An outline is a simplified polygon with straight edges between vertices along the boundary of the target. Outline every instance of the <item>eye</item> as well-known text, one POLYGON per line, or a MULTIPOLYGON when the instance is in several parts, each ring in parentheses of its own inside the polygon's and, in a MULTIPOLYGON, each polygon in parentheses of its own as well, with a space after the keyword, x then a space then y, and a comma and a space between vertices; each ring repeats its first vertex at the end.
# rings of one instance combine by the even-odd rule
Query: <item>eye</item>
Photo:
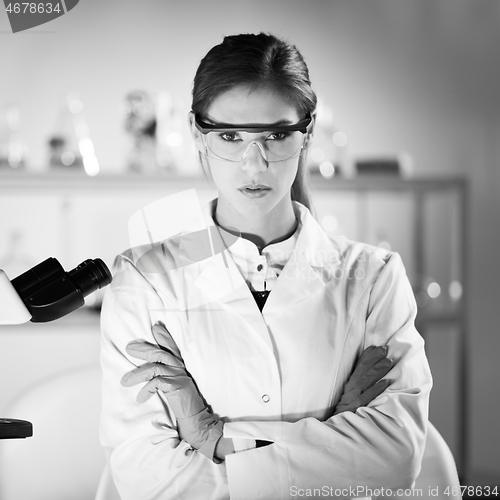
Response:
POLYGON ((277 141, 282 141, 288 138, 290 134, 287 132, 272 132, 267 136, 266 140, 277 141))
POLYGON ((242 140, 237 132, 226 132, 218 134, 218 137, 222 140, 226 142, 237 142, 242 140))

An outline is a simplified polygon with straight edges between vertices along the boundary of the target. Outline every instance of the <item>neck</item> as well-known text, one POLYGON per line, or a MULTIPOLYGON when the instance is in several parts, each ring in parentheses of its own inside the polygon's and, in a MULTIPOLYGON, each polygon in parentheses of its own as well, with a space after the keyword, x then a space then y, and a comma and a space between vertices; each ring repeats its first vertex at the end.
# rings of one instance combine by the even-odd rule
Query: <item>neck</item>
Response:
POLYGON ((268 213, 250 216, 234 211, 231 206, 225 203, 224 200, 219 198, 214 216, 215 222, 225 230, 232 234, 240 235, 256 244, 260 251, 266 246, 286 239, 294 233, 297 227, 298 222, 295 216, 291 199, 287 203, 283 203, 283 206, 278 205, 268 213))

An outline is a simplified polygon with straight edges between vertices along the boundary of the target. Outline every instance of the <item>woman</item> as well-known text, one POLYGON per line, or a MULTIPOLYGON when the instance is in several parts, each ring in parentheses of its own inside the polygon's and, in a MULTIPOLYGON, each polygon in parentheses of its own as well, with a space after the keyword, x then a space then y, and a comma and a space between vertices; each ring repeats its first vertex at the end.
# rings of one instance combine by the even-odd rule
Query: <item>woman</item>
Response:
MULTIPOLYGON (((195 245, 189 236, 169 240, 148 250, 128 250, 116 259, 114 281, 104 300, 102 319, 103 412, 101 434, 115 482, 123 499, 282 499, 321 490, 322 496, 367 496, 375 488, 409 488, 418 473, 424 445, 431 378, 421 338, 414 328, 415 302, 399 255, 363 244, 327 237, 310 213, 304 178, 304 158, 313 125, 316 102, 305 62, 295 47, 269 34, 228 36, 204 57, 195 76, 190 126, 202 163, 218 189, 218 196, 202 212, 212 247, 221 250, 204 260, 186 258, 195 245), (146 383, 138 394, 128 386, 146 383), (374 385, 389 369, 388 380, 374 385), (385 361, 386 353, 395 363, 385 361)), ((196 234, 198 226, 182 234, 196 234)))

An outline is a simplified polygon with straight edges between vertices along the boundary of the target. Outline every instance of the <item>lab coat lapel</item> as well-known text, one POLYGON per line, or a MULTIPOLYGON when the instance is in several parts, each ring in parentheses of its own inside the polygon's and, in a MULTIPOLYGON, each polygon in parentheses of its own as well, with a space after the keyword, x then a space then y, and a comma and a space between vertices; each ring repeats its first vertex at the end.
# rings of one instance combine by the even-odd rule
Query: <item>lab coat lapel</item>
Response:
MULTIPOLYGON (((178 283, 183 289, 180 294, 180 307, 184 310, 192 310, 212 304, 216 306, 217 301, 226 301, 228 296, 239 296, 246 285, 244 280, 231 258, 226 248, 226 242, 222 240, 210 214, 214 202, 205 207, 203 211, 182 233, 179 239, 179 244, 177 256, 179 270, 178 283)), ((239 239, 235 238, 228 243, 233 244, 238 244, 239 239)))
POLYGON ((325 284, 321 277, 309 263, 303 253, 294 251, 275 284, 273 290, 269 295, 263 310, 263 316, 268 324, 274 321, 294 308, 298 302, 310 295, 324 288, 325 284))
POLYGON ((332 245, 328 237, 308 210, 298 202, 294 202, 294 209, 301 223, 300 231, 293 254, 285 266, 267 300, 263 313, 267 325, 278 319, 281 315, 293 310, 298 302, 323 289, 337 267, 341 262, 338 253, 332 249, 332 245))
MULTIPOLYGON (((272 345, 266 325, 246 282, 226 247, 228 243, 226 233, 223 240, 213 220, 214 201, 205 206, 201 217, 193 224, 184 231, 179 243, 179 251, 182 267, 180 281, 185 293, 181 293, 180 307, 185 310, 203 308, 218 308, 228 306, 246 322, 263 340, 272 350, 272 345), (211 242, 203 246, 212 248, 210 254, 202 258, 207 251, 192 250, 198 237, 193 238, 193 234, 205 231, 211 242)), ((236 252, 243 252, 243 243, 239 237, 229 242, 236 252)))
POLYGON ((251 292, 229 252, 226 251, 213 257, 210 261, 203 269, 194 281, 196 287, 205 297, 214 297, 212 302, 209 303, 209 307, 214 307, 218 309, 222 307, 227 306, 249 325, 271 350, 273 349, 272 344, 266 324, 251 293, 251 292), (214 285, 217 289, 214 296, 214 285))

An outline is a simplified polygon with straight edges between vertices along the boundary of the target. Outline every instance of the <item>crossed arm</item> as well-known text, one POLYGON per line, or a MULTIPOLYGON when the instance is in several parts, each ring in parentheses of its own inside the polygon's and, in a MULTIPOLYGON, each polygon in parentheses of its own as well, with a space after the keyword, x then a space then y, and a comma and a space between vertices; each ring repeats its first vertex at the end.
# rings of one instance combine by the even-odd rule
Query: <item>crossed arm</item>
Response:
MULTIPOLYGON (((211 459, 224 459, 226 455, 234 452, 232 439, 222 437, 223 422, 215 417, 199 392, 195 382, 186 369, 180 352, 174 340, 164 325, 159 322, 152 327, 152 333, 157 345, 150 343, 143 339, 134 340, 128 344, 126 350, 129 355, 146 362, 123 376, 121 384, 127 388, 141 383, 145 384, 137 395, 137 402, 142 403, 158 392, 163 393, 173 411, 177 421, 179 436, 200 453, 211 459)), ((387 357, 387 346, 369 346, 358 359, 354 370, 345 386, 341 399, 332 411, 333 415, 348 411, 354 412, 360 407, 367 405, 384 391, 390 385, 390 380, 382 378, 390 371, 393 365, 393 360, 387 357)), ((263 446, 271 442, 258 441, 256 446, 263 446)))

